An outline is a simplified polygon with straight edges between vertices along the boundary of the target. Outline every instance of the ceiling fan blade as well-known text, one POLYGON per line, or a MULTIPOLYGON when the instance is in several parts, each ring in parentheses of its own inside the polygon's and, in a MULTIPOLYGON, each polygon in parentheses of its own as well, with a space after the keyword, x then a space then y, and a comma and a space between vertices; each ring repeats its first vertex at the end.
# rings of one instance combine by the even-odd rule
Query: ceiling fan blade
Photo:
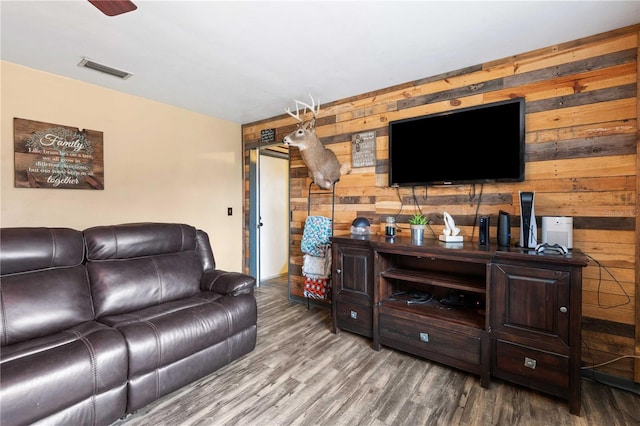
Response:
POLYGON ((137 9, 137 6, 132 2, 128 0, 87 0, 106 15, 109 16, 115 16, 124 13, 132 11, 137 9))

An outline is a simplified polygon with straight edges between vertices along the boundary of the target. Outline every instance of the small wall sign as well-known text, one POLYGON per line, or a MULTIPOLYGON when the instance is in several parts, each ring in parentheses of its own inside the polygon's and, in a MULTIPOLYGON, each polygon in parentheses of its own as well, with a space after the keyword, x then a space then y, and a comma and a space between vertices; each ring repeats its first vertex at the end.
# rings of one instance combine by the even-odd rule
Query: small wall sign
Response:
POLYGON ((267 129, 261 130, 261 143, 270 143, 275 142, 275 137, 276 133, 275 129, 271 128, 273 129, 267 129))
POLYGON ((352 167, 359 167, 376 166, 376 154, 375 131, 356 134, 352 136, 352 167))
POLYGON ((103 132, 84 129, 17 118, 14 119, 15 187, 20 188, 92 189, 104 190, 103 132))

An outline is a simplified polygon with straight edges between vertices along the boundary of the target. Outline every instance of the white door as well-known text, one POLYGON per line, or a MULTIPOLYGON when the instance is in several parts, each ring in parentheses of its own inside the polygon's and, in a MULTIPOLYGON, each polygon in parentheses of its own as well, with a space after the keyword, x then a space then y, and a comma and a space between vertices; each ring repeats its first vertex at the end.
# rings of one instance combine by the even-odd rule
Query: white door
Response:
POLYGON ((287 158, 275 157, 261 152, 259 163, 259 221, 261 225, 259 229, 259 281, 288 274, 289 250, 289 162, 287 158))

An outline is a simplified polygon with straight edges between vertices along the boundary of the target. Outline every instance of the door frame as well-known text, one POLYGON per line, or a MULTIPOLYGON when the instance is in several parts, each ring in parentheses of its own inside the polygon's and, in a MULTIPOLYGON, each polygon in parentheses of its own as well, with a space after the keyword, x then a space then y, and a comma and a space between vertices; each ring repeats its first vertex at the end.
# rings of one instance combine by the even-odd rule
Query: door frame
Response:
MULTIPOLYGON (((290 160, 290 155, 262 149, 274 145, 281 145, 278 143, 259 145, 258 147, 249 149, 249 274, 256 278, 256 286, 259 287, 260 283, 260 229, 261 225, 260 220, 260 156, 265 155, 290 160)), ((291 256, 287 255, 287 287, 288 297, 290 297, 291 261, 291 256)), ((290 183, 287 189, 287 200, 290 200, 290 183)), ((289 205, 289 224, 291 220, 291 211, 289 205)))

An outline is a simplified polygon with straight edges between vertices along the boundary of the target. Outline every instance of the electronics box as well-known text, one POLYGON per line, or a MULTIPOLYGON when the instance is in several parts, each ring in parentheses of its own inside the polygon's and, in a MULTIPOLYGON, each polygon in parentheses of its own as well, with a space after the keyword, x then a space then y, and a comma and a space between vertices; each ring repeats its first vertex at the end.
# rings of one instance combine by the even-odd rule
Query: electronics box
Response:
POLYGON ((573 243, 573 217, 542 217, 542 243, 546 243, 551 245, 556 244, 560 244, 568 249, 572 249, 573 243))

